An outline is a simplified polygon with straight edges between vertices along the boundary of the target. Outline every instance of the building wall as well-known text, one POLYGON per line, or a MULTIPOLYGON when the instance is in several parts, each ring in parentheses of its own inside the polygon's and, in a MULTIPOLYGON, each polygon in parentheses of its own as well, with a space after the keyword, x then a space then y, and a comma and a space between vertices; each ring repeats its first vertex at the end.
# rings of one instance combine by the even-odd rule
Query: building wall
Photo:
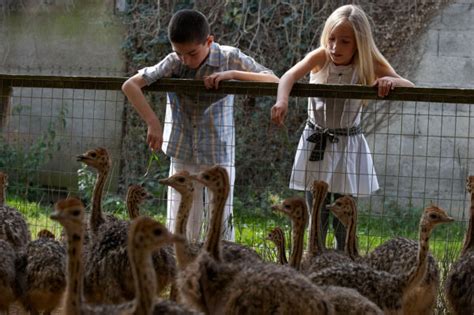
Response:
MULTIPOLYGON (((457 217, 467 216, 470 200, 465 188, 466 176, 474 174, 474 100, 472 104, 460 104, 407 102, 403 104, 390 104, 392 110, 398 110, 398 114, 390 121, 390 126, 379 130, 376 134, 369 137, 382 190, 378 194, 383 201, 394 200, 403 204, 410 203, 417 206, 421 206, 434 202, 448 209, 457 217)), ((416 47, 416 61, 409 65, 413 70, 409 77, 417 86, 446 88, 474 88, 474 73, 473 69, 474 59, 474 8, 471 0, 458 0, 447 6, 434 18, 421 38, 413 42, 416 47)))
MULTIPOLYGON (((0 30, 0 72, 12 74, 71 75, 98 76, 123 76, 124 60, 121 54, 121 48, 125 27, 116 13, 116 1, 86 0, 77 1, 69 0, 44 0, 42 1, 23 1, 20 10, 3 14, 0 30)), ((61 110, 65 110, 66 128, 58 130, 56 138, 60 140, 61 150, 40 172, 37 180, 43 185, 76 189, 77 185, 76 169, 81 165, 75 160, 75 156, 92 147, 103 146, 110 150, 115 161, 111 185, 115 187, 121 141, 121 123, 124 98, 121 91, 110 91, 13 88, 7 123, 2 129, 2 134, 13 143, 23 146, 31 145, 39 135, 45 132, 50 124, 58 121, 61 110)))

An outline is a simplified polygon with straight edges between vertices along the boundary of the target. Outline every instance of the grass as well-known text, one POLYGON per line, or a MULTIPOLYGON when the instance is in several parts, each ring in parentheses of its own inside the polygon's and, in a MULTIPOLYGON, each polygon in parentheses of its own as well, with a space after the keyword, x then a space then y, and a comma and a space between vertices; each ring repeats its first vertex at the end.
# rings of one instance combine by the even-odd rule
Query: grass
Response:
MULTIPOLYGON (((50 219, 50 216, 53 211, 53 206, 47 206, 36 202, 32 202, 10 196, 6 201, 7 204, 19 210, 24 215, 29 226, 32 238, 35 239, 38 232, 42 229, 49 229, 57 237, 61 234, 62 228, 59 223, 50 219)), ((124 203, 118 197, 110 198, 103 205, 105 212, 112 213, 116 216, 123 219, 127 218, 127 214, 124 203), (110 210, 114 208, 114 212, 110 210)), ((165 222, 166 216, 162 211, 155 213, 150 209, 146 209, 142 212, 153 217, 161 222, 165 222)), ((90 211, 90 209, 86 207, 86 211, 90 211)))
MULTIPOLYGON (((287 234, 287 248, 291 247, 289 234, 291 230, 290 222, 287 218, 270 210, 270 205, 279 202, 278 197, 270 195, 267 200, 249 211, 250 207, 236 199, 234 213, 235 238, 237 242, 253 247, 266 261, 278 261, 273 244, 266 240, 267 233, 275 226, 280 226, 287 234)), ((358 218, 358 242, 361 255, 365 254, 394 236, 402 236, 413 239, 417 239, 418 222, 422 209, 411 209, 387 211, 391 215, 381 215, 372 213, 366 209, 361 209, 358 218)), ((439 265, 441 282, 439 296, 439 302, 436 308, 436 314, 447 314, 442 291, 443 284, 450 266, 457 258, 460 252, 466 227, 463 222, 455 222, 437 227, 430 238, 430 249, 437 260, 439 265)), ((52 206, 46 206, 36 202, 29 202, 22 199, 12 197, 7 199, 7 204, 16 208, 26 217, 33 238, 35 238, 38 231, 44 228, 51 230, 56 236, 60 235, 62 228, 59 224, 49 218, 52 211, 52 206)), ((122 197, 107 197, 103 204, 103 211, 124 219, 128 217, 122 197)), ((161 222, 165 222, 166 218, 165 202, 156 200, 147 204, 141 209, 142 213, 153 217, 161 222)), ((334 244, 334 236, 330 231, 327 236, 327 244, 334 244)))
MULTIPOLYGON (((268 233, 274 226, 279 226, 288 233, 287 237, 288 241, 291 228, 289 220, 279 214, 273 213, 268 206, 257 207, 252 213, 248 211, 242 211, 237 201, 234 217, 235 237, 237 242, 248 245, 254 248, 265 257, 274 258, 273 247, 265 238, 268 233)), ((417 239, 418 222, 421 210, 414 211, 410 216, 385 216, 377 215, 361 210, 358 222, 358 242, 361 254, 365 254, 394 236, 402 236, 413 239, 417 239)), ((430 240, 430 248, 437 259, 446 263, 453 261, 460 251, 465 229, 464 223, 456 222, 436 228, 430 240)), ((36 202, 31 202, 18 198, 9 198, 6 203, 16 208, 26 217, 33 238, 35 238, 38 231, 44 228, 50 229, 55 235, 59 235, 61 228, 59 224, 48 217, 52 211, 52 206, 46 206, 36 202)), ((119 197, 109 197, 104 201, 103 208, 105 212, 111 212, 116 216, 124 219, 128 217, 123 200, 119 197)), ((163 223, 166 219, 166 211, 164 203, 155 201, 143 208, 142 213, 153 217, 163 223)), ((334 244, 334 236, 330 231, 327 237, 328 244, 334 244)))
POLYGON ((58 223, 50 219, 49 217, 52 212, 52 207, 47 207, 36 202, 29 202, 21 199, 15 198, 7 198, 6 204, 17 209, 24 215, 29 226, 30 231, 32 238, 36 238, 37 233, 42 229, 47 228, 57 236, 60 235, 61 227, 58 223))

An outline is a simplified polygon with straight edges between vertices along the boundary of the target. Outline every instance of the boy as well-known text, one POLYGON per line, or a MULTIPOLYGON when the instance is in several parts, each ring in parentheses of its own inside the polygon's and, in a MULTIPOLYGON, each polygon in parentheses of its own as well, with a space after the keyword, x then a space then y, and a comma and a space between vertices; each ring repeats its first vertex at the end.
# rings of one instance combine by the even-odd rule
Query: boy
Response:
MULTIPOLYGON (((165 77, 196 79, 203 79, 207 89, 217 88, 221 80, 236 80, 278 82, 278 78, 268 69, 262 66, 236 48, 217 44, 213 40, 206 17, 200 12, 193 10, 180 10, 172 16, 168 29, 168 34, 173 51, 155 66, 142 69, 123 84, 122 89, 128 99, 148 126, 147 143, 152 150, 158 151, 162 149, 171 158, 170 175, 182 170, 194 173, 217 164, 226 168, 229 174, 231 187, 224 215, 224 239, 234 240, 232 220, 233 186, 235 178, 234 160, 235 156, 235 135, 233 115, 233 95, 192 95, 185 92, 167 93, 167 101, 164 131, 159 120, 147 102, 141 88, 165 77)), ((192 241, 199 239, 204 204, 203 185, 195 184, 194 200, 188 223, 188 239, 192 241)), ((168 188, 167 226, 174 231, 174 223, 180 200, 179 194, 173 188, 168 188)))

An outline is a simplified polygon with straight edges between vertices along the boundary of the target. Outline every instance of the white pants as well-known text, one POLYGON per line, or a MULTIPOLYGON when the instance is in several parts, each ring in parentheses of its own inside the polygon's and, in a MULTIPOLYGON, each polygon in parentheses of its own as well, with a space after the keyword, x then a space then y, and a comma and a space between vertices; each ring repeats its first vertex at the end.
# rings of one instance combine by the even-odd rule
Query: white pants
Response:
MULTIPOLYGON (((194 181, 195 189, 193 199, 193 205, 191 209, 187 226, 187 239, 191 241, 199 240, 204 236, 208 229, 209 217, 210 212, 209 207, 210 198, 209 194, 202 184, 194 181)), ((226 169, 229 175, 230 183, 230 189, 228 198, 225 207, 223 219, 223 229, 222 238, 228 240, 233 241, 235 237, 232 217, 233 199, 233 192, 235 176, 235 167, 232 165, 220 165, 226 169)), ((174 188, 168 187, 167 210, 167 227, 174 232, 175 228, 175 222, 181 198, 180 194, 174 188)), ((175 158, 171 158, 170 171, 170 176, 179 171, 185 170, 192 174, 197 173, 211 166, 209 165, 200 165, 183 161, 175 158)))

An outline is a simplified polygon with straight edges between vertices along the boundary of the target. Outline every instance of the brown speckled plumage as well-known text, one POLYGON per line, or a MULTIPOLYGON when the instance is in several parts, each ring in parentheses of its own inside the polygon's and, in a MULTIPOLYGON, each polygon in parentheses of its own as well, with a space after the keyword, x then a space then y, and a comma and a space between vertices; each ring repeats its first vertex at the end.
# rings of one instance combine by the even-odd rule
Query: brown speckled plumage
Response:
POLYGON ((49 314, 58 306, 60 302, 66 287, 66 251, 61 243, 51 238, 52 232, 47 233, 43 231, 43 236, 33 241, 29 242, 22 253, 25 259, 24 268, 21 272, 23 284, 22 283, 23 291, 20 301, 24 308, 33 314, 38 314, 42 312, 45 314, 49 314))
MULTIPOLYGON (((283 212, 290 218, 292 223, 293 245, 290 260, 290 266, 302 271, 305 275, 312 272, 316 272, 322 269, 327 268, 335 264, 349 262, 352 260, 343 253, 331 250, 323 250, 321 245, 316 245, 321 243, 319 233, 313 231, 318 225, 314 219, 311 225, 309 248, 308 251, 303 257, 304 236, 304 232, 308 219, 308 214, 306 202, 303 198, 297 197, 285 199, 281 205, 272 206, 274 209, 283 212)), ((314 209, 313 217, 319 216, 319 210, 314 209)), ((314 198, 316 204, 321 198, 314 198)))
POLYGON ((15 251, 10 243, 4 240, 0 239, 0 306, 0 312, 8 312, 9 307, 17 298, 19 292, 17 291, 19 288, 16 283, 16 255, 15 251))
POLYGON ((69 198, 58 201, 55 205, 55 211, 50 218, 57 221, 65 228, 67 241, 67 283, 66 294, 63 309, 64 314, 72 315, 95 314, 124 314, 124 312, 133 308, 133 303, 128 303, 117 305, 91 305, 84 302, 83 293, 83 271, 82 257, 84 229, 84 207, 81 201, 76 198, 69 198))
POLYGON ((41 229, 37 234, 37 238, 48 238, 53 240, 55 239, 55 235, 50 231, 47 229, 41 229))
MULTIPOLYGON (((367 264, 372 268, 398 275, 409 272, 417 263, 417 256, 419 243, 417 241, 408 239, 401 237, 396 237, 387 241, 359 260, 367 264)), ((405 294, 402 302, 405 315, 417 314, 424 315, 432 314, 437 300, 439 284, 439 273, 436 261, 432 254, 428 251, 427 258, 427 267, 426 272, 420 284, 414 287, 405 294)))
POLYGON ((403 301, 404 297, 410 290, 419 285, 422 281, 426 272, 427 264, 427 256, 429 248, 429 237, 433 228, 439 224, 453 221, 453 219, 447 215, 445 211, 435 206, 430 206, 425 209, 420 221, 420 249, 417 254, 417 263, 407 272, 400 274, 394 274, 387 272, 373 269, 367 265, 363 264, 352 263, 340 265, 325 269, 319 272, 313 273, 308 276, 313 282, 319 285, 333 285, 354 288, 375 303, 386 312, 391 312, 399 314, 403 314, 403 301))
MULTIPOLYGON (((90 247, 90 254, 86 258, 85 287, 87 300, 94 303, 118 303, 133 299, 135 291, 132 272, 127 251, 127 231, 129 227, 129 222, 123 221, 117 221, 102 227, 103 232, 99 233, 96 240, 90 247)), ((167 285, 172 283, 176 274, 176 264, 172 247, 170 246, 164 246, 153 253, 153 263, 155 267, 158 285, 159 290, 163 291, 167 285)))
POLYGON ((180 291, 180 296, 185 304, 210 314, 332 314, 332 305, 326 301, 323 292, 306 278, 293 269, 272 264, 255 263, 245 264, 235 264, 223 262, 220 251, 220 241, 223 212, 229 189, 229 182, 228 175, 225 169, 217 165, 200 173, 197 177, 210 191, 212 195, 212 201, 210 225, 204 245, 198 257, 183 271, 179 273, 178 283, 180 291))
POLYGON ((445 292, 450 311, 453 315, 474 314, 474 251, 471 250, 462 255, 451 267, 445 286, 445 292))
POLYGON ((327 208, 338 218, 338 220, 342 223, 346 229, 346 236, 344 248, 346 255, 350 257, 354 261, 360 260, 361 258, 358 251, 357 236, 357 207, 355 201, 352 197, 348 196, 344 196, 339 198, 331 205, 327 208))
POLYGON ((140 214, 139 207, 146 199, 150 197, 150 196, 147 191, 143 186, 134 184, 130 185, 127 191, 127 195, 126 199, 127 209, 129 217, 131 220, 138 217, 140 214))
POLYGON ((465 235, 463 247, 459 259, 452 265, 447 278, 445 286, 445 291, 446 297, 450 311, 455 315, 470 314, 474 314, 474 176, 469 176, 467 180, 467 188, 471 196, 469 224, 465 235))
POLYGON ((172 301, 168 300, 163 300, 156 303, 154 304, 152 312, 153 315, 193 315, 204 314, 198 311, 192 310, 182 305, 172 301))
POLYGON ((89 226, 86 226, 86 232, 92 234, 89 236, 94 236, 98 233, 100 226, 107 221, 116 219, 111 215, 104 217, 102 210, 102 197, 104 188, 112 163, 108 152, 105 148, 99 147, 88 151, 83 154, 77 156, 77 160, 93 168, 97 171, 97 176, 92 197, 92 208, 89 220, 89 226), (90 232, 87 230, 90 229, 90 232))
MULTIPOLYGON (((367 264, 373 268, 396 274, 401 274, 408 271, 416 264, 416 260, 418 249, 418 242, 399 237, 389 240, 364 257, 359 256, 357 245, 357 207, 354 200, 350 196, 345 196, 340 198, 330 206, 330 209, 346 228, 346 233, 345 252, 355 261, 367 264)), ((417 286, 404 295, 403 306, 404 314, 408 315, 413 314, 432 314, 436 301, 439 279, 438 268, 435 260, 432 254, 428 252, 428 264, 426 273, 423 280, 419 286, 417 286)))
POLYGON ((29 229, 25 219, 21 213, 16 209, 10 206, 6 205, 5 201, 6 195, 6 188, 8 179, 7 174, 0 172, 0 239, 10 242, 15 250, 19 250, 27 244, 31 239, 31 237, 29 229))
MULTIPOLYGON (((383 314, 382 310, 375 304, 357 291, 353 289, 336 286, 322 286, 321 288, 329 302, 334 306, 334 313, 342 315, 353 314, 383 314)), ((296 214, 302 211, 303 206, 301 205, 301 201, 304 206, 304 200, 292 198, 283 202, 280 211, 288 212, 290 216, 294 216, 296 221, 298 221, 296 214)), ((321 270, 330 266, 337 260, 333 261, 330 259, 335 256, 330 256, 334 253, 329 252, 326 254, 318 254, 316 251, 316 256, 310 256, 313 257, 317 257, 318 259, 313 258, 316 264, 320 264, 321 270), (322 265, 325 261, 327 265, 322 265)), ((282 229, 274 229, 272 237, 280 251, 284 250, 284 235, 282 229)), ((301 257, 296 257, 296 269, 300 269, 301 257)), ((349 258, 347 261, 352 262, 349 258)), ((301 213, 298 217, 302 217, 301 213)))
MULTIPOLYGON (((193 201, 194 183, 188 171, 180 171, 169 177, 159 180, 159 183, 165 185, 172 187, 174 189, 180 194, 181 198, 175 222, 174 232, 179 235, 186 237, 188 220, 193 201)), ((176 260, 179 268, 184 270, 190 262, 195 258, 199 250, 200 246, 196 244, 185 241, 180 243, 175 243, 176 260)))
POLYGON ((343 264, 351 261, 352 258, 346 254, 338 250, 332 249, 327 249, 320 233, 321 229, 320 227, 321 223, 321 210, 324 205, 328 191, 329 185, 323 181, 314 181, 311 190, 313 195, 313 199, 309 237, 307 254, 303 258, 301 265, 301 268, 306 275, 337 264, 343 264))
POLYGON ((275 227, 275 228, 271 230, 268 234, 266 239, 271 241, 275 244, 277 252, 278 260, 278 262, 282 265, 287 265, 288 261, 286 255, 286 248, 285 235, 283 231, 280 227, 275 227))
MULTIPOLYGON (((338 199, 334 204, 330 206, 330 209, 346 228, 346 234, 345 251, 353 260, 367 264, 373 268, 384 271, 396 274, 401 274, 409 271, 416 264, 416 260, 418 249, 418 244, 416 241, 398 237, 388 241, 375 249, 375 250, 365 257, 360 257, 358 252, 356 235, 357 215, 357 208, 354 200, 350 196, 345 196, 338 199)), ((408 315, 413 314, 432 314, 436 302, 439 280, 439 275, 437 265, 431 253, 428 253, 428 262, 427 271, 422 282, 417 286, 405 294, 402 302, 404 314, 408 315)))
POLYGON ((304 234, 305 228, 307 224, 309 216, 307 209, 306 203, 304 199, 300 197, 291 197, 283 200, 281 204, 275 205, 272 206, 272 210, 281 212, 288 216, 291 220, 292 226, 292 248, 289 263, 289 265, 299 271, 301 263, 301 259, 303 255, 304 245, 304 234))
MULTIPOLYGON (((375 269, 388 272, 394 274, 401 274, 409 271, 412 267, 416 265, 418 248, 418 242, 401 237, 396 237, 387 241, 365 256, 361 261, 375 269)), ((404 298, 403 303, 408 311, 403 314, 412 314, 415 309, 417 314, 432 314, 434 308, 436 304, 439 284, 439 273, 436 261, 432 254, 428 252, 427 263, 427 270, 423 279, 419 286, 413 288, 404 298)))
MULTIPOLYGON (((92 196, 92 209, 90 214, 88 217, 84 216, 85 221, 84 223, 83 254, 85 258, 88 252, 91 239, 94 238, 98 231, 100 226, 107 221, 115 221, 116 219, 113 215, 109 214, 104 216, 102 212, 102 197, 104 188, 112 163, 108 152, 105 148, 100 147, 86 151, 85 153, 77 156, 77 160, 93 168, 97 171, 96 179, 92 196)), ((61 240, 64 244, 66 242, 64 230, 61 234, 61 240)))
POLYGON ((135 219, 130 226, 128 236, 128 252, 133 272, 135 287, 135 305, 134 314, 143 315, 151 314, 152 309, 153 313, 170 314, 197 314, 175 303, 161 301, 157 298, 156 293, 158 291, 157 287, 155 271, 152 259, 152 251, 169 244, 184 241, 182 237, 174 235, 167 230, 164 225, 148 217, 143 216, 135 219))
POLYGON ((357 290, 349 288, 334 286, 322 286, 321 288, 326 295, 330 303, 334 305, 335 314, 346 315, 382 315, 385 313, 377 305, 359 293, 357 290))
MULTIPOLYGON (((135 295, 135 289, 132 271, 127 251, 127 233, 130 223, 129 221, 115 220, 109 221, 102 225, 99 232, 89 247, 89 251, 85 263, 85 296, 90 303, 121 303, 133 299, 135 295)), ((174 282, 176 271, 176 264, 172 247, 168 245, 162 247, 153 253, 153 263, 155 267, 159 292, 160 293, 170 284, 174 282)), ((138 205, 133 204, 133 202, 143 202, 140 191, 144 191, 143 187, 142 189, 129 191, 128 198, 132 198, 132 200, 127 200, 127 204, 133 208, 135 213, 139 215, 138 205), (139 193, 140 195, 133 197, 133 192, 139 193)))
MULTIPOLYGON (((193 201, 193 193, 194 189, 193 176, 186 171, 180 171, 167 178, 158 181, 162 184, 170 186, 176 190, 180 194, 181 198, 175 224, 175 233, 186 236, 188 220, 193 201)), ((261 258, 255 250, 240 244, 223 240, 225 241, 221 241, 223 259, 226 261, 241 262, 247 263, 251 261, 260 262, 261 258)), ((181 269, 184 269, 198 254, 204 243, 192 243, 186 242, 186 244, 176 244, 175 247, 177 262, 181 269)))

